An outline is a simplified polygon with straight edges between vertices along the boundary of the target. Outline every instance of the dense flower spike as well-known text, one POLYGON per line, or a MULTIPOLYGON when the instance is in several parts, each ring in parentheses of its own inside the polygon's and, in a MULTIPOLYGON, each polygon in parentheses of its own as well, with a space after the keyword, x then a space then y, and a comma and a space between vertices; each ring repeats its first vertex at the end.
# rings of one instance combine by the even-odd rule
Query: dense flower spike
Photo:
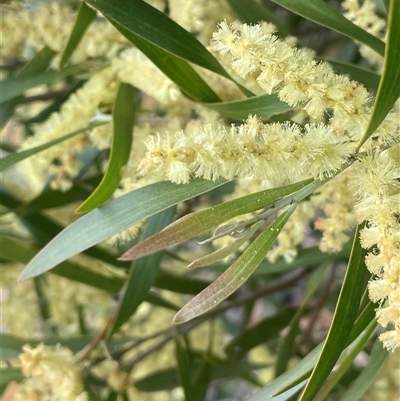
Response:
POLYGON ((372 249, 366 259, 367 267, 374 276, 368 287, 370 299, 380 304, 377 310, 377 320, 384 327, 393 328, 380 336, 385 347, 392 350, 400 346, 400 223, 399 219, 400 207, 400 165, 385 152, 378 154, 372 154, 354 165, 351 172, 351 186, 358 198, 355 208, 355 215, 358 222, 367 221, 367 226, 361 233, 361 245, 367 249, 372 249))
MULTIPOLYGON (((219 30, 213 34, 214 48, 223 55, 229 55, 231 59, 231 67, 242 77, 251 76, 255 77, 260 87, 270 94, 276 91, 281 100, 294 107, 301 107, 313 120, 322 121, 330 115, 329 121, 332 128, 337 132, 347 136, 354 140, 359 140, 365 131, 371 116, 371 97, 366 89, 360 84, 344 76, 335 74, 332 68, 326 62, 316 62, 312 57, 312 53, 307 49, 299 49, 291 46, 272 34, 273 30, 270 24, 263 23, 255 25, 242 24, 236 23, 229 25, 224 21, 219 24, 219 30)), ((397 119, 395 113, 390 113, 386 120, 392 122, 387 126, 381 126, 377 131, 378 135, 389 136, 393 132, 397 119)))
POLYGON ((191 174, 211 180, 223 177, 228 179, 249 177, 262 180, 266 179, 281 182, 303 179, 310 176, 321 178, 328 176, 339 170, 354 148, 354 144, 337 136, 330 126, 322 124, 309 124, 304 127, 304 132, 297 124, 264 124, 255 117, 251 117, 242 125, 228 128, 222 125, 205 125, 195 132, 186 133, 182 131, 172 134, 150 136, 145 142, 147 150, 146 157, 140 161, 139 168, 143 175, 150 171, 164 172, 166 179, 179 183, 187 183, 191 174))

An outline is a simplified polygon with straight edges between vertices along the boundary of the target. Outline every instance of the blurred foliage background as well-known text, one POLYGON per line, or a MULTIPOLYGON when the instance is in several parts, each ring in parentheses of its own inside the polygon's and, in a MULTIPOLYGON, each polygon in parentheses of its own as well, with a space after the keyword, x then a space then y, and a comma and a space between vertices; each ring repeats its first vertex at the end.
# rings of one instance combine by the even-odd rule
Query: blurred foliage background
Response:
MULTIPOLYGON (((341 217, 347 224, 335 253, 318 248, 323 234, 313 226, 327 212, 314 206, 320 201, 311 195, 322 185, 311 176, 299 183, 237 178, 208 180, 191 176, 190 183, 175 183, 167 163, 152 174, 141 174, 136 168, 146 152, 144 141, 159 131, 164 139, 182 129, 188 136, 210 123, 238 127, 251 115, 256 115, 264 124, 293 122, 303 126, 312 121, 300 107, 287 105, 274 94, 266 94, 253 79, 240 77, 210 43, 220 21, 255 24, 264 21, 274 24, 280 40, 310 51, 314 59, 327 61, 337 74, 344 74, 363 85, 376 100, 366 141, 381 123, 399 98, 400 0, 336 1, 176 0, 56 1, 2 1, 1 50, 1 281, 1 361, 0 385, 4 400, 155 400, 281 400, 392 400, 400 395, 400 355, 382 348, 374 312, 376 306, 367 297, 367 283, 370 277, 363 260, 367 251, 360 246, 356 221, 340 187, 333 188, 345 210, 341 217), (288 207, 292 193, 303 195, 292 219, 285 223, 292 211, 277 213, 282 199, 288 207), (122 255, 147 238, 148 249, 131 258, 122 255), (231 284, 224 286, 214 281, 224 272, 231 271, 231 284), (276 231, 261 244, 256 242, 271 223, 276 231), (262 256, 258 262, 243 260, 247 248, 262 256), (268 213, 263 220, 247 225, 257 210, 268 213), (202 258, 225 247, 229 250, 204 262, 202 258), (356 6, 354 24, 342 16, 356 6), (202 305, 222 291, 214 308, 202 305)), ((399 153, 398 130, 393 136, 394 154, 399 153)), ((171 144, 172 154, 180 143, 171 144)))

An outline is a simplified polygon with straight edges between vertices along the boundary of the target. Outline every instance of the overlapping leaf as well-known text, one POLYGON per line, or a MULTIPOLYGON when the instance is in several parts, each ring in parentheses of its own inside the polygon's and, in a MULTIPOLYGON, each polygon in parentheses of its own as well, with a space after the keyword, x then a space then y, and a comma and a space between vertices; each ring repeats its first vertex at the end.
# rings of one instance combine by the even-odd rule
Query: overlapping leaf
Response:
POLYGON ((159 212, 179 202, 206 192, 223 184, 224 180, 213 182, 202 180, 194 180, 190 183, 185 185, 178 185, 168 182, 155 183, 131 192, 109 202, 101 207, 90 212, 66 228, 49 243, 32 259, 23 272, 20 278, 22 280, 30 278, 49 270, 65 260, 135 224, 143 219, 159 212))
POLYGON ((192 319, 206 312, 214 307, 225 299, 244 283, 261 262, 293 212, 295 207, 291 206, 288 210, 284 212, 262 233, 255 239, 235 262, 211 284, 204 290, 187 303, 175 316, 173 322, 177 324, 183 323, 192 319))
POLYGON ((182 242, 193 237, 234 217, 258 210, 270 204, 278 199, 303 188, 313 180, 307 180, 301 182, 283 187, 262 191, 215 206, 195 212, 178 220, 159 233, 141 242, 123 254, 120 259, 123 260, 131 260, 157 251, 182 242))

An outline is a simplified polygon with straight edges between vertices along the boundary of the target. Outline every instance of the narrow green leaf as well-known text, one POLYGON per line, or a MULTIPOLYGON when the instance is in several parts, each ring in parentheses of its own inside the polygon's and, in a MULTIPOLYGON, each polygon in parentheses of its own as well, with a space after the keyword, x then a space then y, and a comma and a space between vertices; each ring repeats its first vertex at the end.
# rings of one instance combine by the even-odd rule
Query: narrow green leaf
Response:
POLYGON ((348 352, 341 359, 340 364, 335 369, 329 376, 320 388, 317 394, 313 399, 313 401, 323 401, 327 399, 329 394, 334 387, 345 374, 352 365, 355 359, 365 348, 377 326, 377 321, 372 321, 369 326, 349 348, 348 352))
POLYGON ((385 54, 384 66, 381 80, 379 84, 378 90, 370 121, 365 133, 358 146, 359 149, 365 142, 375 131, 383 121, 398 99, 400 95, 400 22, 400 0, 391 0, 388 18, 387 39, 385 54))
POLYGON ((205 106, 208 107, 224 116, 238 120, 242 120, 247 119, 249 115, 255 115, 264 120, 268 120, 272 115, 283 113, 292 109, 287 103, 281 102, 276 94, 268 95, 269 94, 246 98, 248 99, 219 103, 204 103, 205 106))
POLYGON ((180 382, 184 392, 186 401, 193 401, 197 399, 196 394, 196 390, 197 389, 193 388, 192 377, 193 373, 191 368, 189 353, 182 338, 177 337, 175 343, 175 353, 178 365, 178 370, 180 382))
POLYGON ((25 159, 30 157, 35 154, 47 149, 62 142, 97 126, 105 124, 104 122, 98 122, 92 124, 87 127, 78 130, 53 140, 46 143, 27 150, 12 154, 0 159, 0 172, 2 172, 13 165, 25 159))
POLYGON ((92 8, 88 7, 83 0, 80 5, 76 19, 65 48, 62 54, 61 59, 59 64, 60 68, 64 67, 69 60, 75 50, 79 44, 86 31, 96 16, 96 12, 92 8))
POLYGON ((385 361, 388 355, 388 351, 384 349, 380 340, 376 339, 371 353, 369 357, 369 361, 366 367, 364 367, 361 373, 355 381, 346 391, 341 397, 341 401, 357 401, 361 399, 364 394, 374 381, 381 367, 385 361))
POLYGON ((246 23, 259 23, 260 21, 264 21, 272 23, 277 29, 280 36, 285 37, 291 34, 290 33, 286 26, 279 21, 272 12, 256 1, 254 0, 246 0, 245 2, 242 0, 227 0, 227 1, 241 22, 246 23))
MULTIPOLYGON (((21 78, 38 74, 43 72, 47 69, 56 53, 48 47, 46 46, 36 54, 18 73, 15 78, 21 78)), ((0 128, 2 128, 13 114, 15 106, 20 102, 21 96, 16 97, 8 100, 0 104, 0 128)))
POLYGON ((121 177, 121 169, 128 162, 130 154, 132 141, 132 135, 137 103, 135 100, 136 89, 129 84, 121 83, 118 91, 113 110, 113 137, 109 162, 105 173, 101 182, 94 192, 89 197, 76 211, 76 213, 86 213, 98 207, 109 200, 120 183, 121 177))
POLYGON ((226 345, 225 352, 228 355, 237 354, 239 357, 244 355, 253 348, 272 339, 274 340, 279 337, 279 333, 286 327, 287 327, 297 312, 297 308, 288 308, 280 311, 276 314, 268 317, 262 320, 253 326, 243 331, 226 345))
POLYGON ((263 191, 229 201, 222 204, 198 211, 185 216, 176 221, 159 233, 139 243, 123 254, 120 258, 122 260, 131 260, 185 241, 193 237, 234 217, 258 210, 270 204, 278 199, 304 187, 313 180, 307 180, 301 182, 283 187, 263 191))
MULTIPOLYGON (((305 382, 304 381, 310 374, 317 361, 324 344, 322 343, 316 347, 296 365, 293 368, 279 376, 250 398, 249 401, 262 401, 267 400, 271 397, 277 397, 274 399, 286 400, 286 395, 294 394, 287 390, 297 387, 298 388, 302 387, 305 382), (281 394, 283 398, 279 398, 275 395, 281 394)), ((375 317, 374 306, 371 302, 362 312, 355 323, 348 338, 346 345, 350 345, 365 329, 375 317)))
POLYGON ((271 0, 275 3, 309 20, 338 32, 352 39, 359 41, 382 55, 384 54, 385 45, 381 40, 370 34, 347 19, 337 10, 325 1, 321 0, 271 0))
POLYGON ((219 186, 227 181, 223 180, 213 182, 197 179, 185 185, 177 185, 170 182, 158 182, 131 192, 109 202, 101 207, 90 212, 73 223, 64 230, 40 251, 30 262, 20 276, 20 280, 31 278, 49 270, 69 258, 133 225, 138 222, 182 201, 201 194, 219 186))
MULTIPOLYGON (((154 282, 159 269, 159 266, 163 252, 159 252, 140 259, 133 263, 130 274, 122 291, 120 298, 118 311, 111 329, 110 330, 110 335, 118 330, 118 328, 130 318, 135 312, 138 307, 146 298, 147 294, 154 282)), ((172 207, 150 217, 143 235, 143 239, 161 230, 172 221, 175 214, 176 208, 172 207)))
POLYGON ((49 302, 45 290, 45 277, 41 276, 42 277, 35 277, 33 280, 35 290, 37 298, 40 315, 43 321, 47 323, 54 333, 56 333, 56 325, 50 321, 51 315, 49 302))
POLYGON ((214 307, 225 299, 244 283, 244 281, 248 278, 261 262, 295 209, 295 205, 291 205, 288 210, 284 212, 262 233, 256 238, 236 261, 210 285, 186 304, 174 317, 173 323, 180 324, 190 320, 206 312, 214 307))
MULTIPOLYGON (((23 204, 11 196, 0 189, 0 203, 9 208, 13 208, 13 211, 18 214, 20 219, 31 232, 35 239, 36 245, 39 247, 43 247, 55 236, 61 232, 64 227, 57 223, 49 217, 44 215, 39 212, 24 209, 23 204)), ((115 266, 126 268, 126 264, 117 260, 115 256, 96 246, 82 251, 89 256, 115 266)), ((66 200, 69 200, 70 195, 68 195, 66 200)))
POLYGON ((187 31, 169 18, 164 14, 143 1, 139 0, 119 0, 112 2, 105 0, 86 0, 86 3, 102 13, 112 23, 116 23, 144 39, 160 47, 177 56, 231 79, 227 73, 219 63, 203 45, 187 31))
POLYGON ((342 351, 346 347, 348 338, 352 328, 358 312, 363 290, 365 277, 367 271, 364 260, 367 251, 360 246, 359 234, 361 227, 358 227, 354 237, 353 247, 348 266, 336 307, 332 323, 318 361, 302 394, 298 401, 311 401, 314 397, 325 380, 330 374, 342 351))
POLYGON ((115 25, 120 32, 141 51, 167 76, 178 85, 182 92, 197 101, 202 102, 220 102, 219 98, 215 93, 193 68, 192 68, 188 62, 142 38, 126 29, 115 22, 115 25))
POLYGON ((69 66, 59 71, 51 71, 33 75, 25 76, 27 75, 6 79, 1 82, 0 98, 0 102, 4 102, 11 99, 23 94, 27 90, 35 87, 40 85, 49 84, 54 81, 62 79, 68 76, 76 73, 82 70, 82 67, 77 65, 73 66, 69 66))
POLYGON ((375 90, 377 90, 379 85, 380 79, 380 75, 374 72, 358 66, 353 64, 343 62, 335 60, 327 59, 321 59, 324 61, 332 65, 336 69, 337 69, 342 73, 348 74, 351 79, 361 83, 368 88, 375 90))

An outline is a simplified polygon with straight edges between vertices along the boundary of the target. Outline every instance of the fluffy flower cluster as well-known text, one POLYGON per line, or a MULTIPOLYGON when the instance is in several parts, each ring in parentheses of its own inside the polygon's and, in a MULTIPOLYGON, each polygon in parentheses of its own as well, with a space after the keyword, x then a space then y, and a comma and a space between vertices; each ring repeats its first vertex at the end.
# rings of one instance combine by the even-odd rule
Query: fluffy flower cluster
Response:
POLYGON ((72 352, 68 349, 64 348, 59 345, 52 349, 40 343, 35 349, 26 344, 23 348, 24 352, 19 355, 22 371, 24 375, 32 380, 27 386, 20 385, 19 393, 16 397, 17 400, 38 399, 46 401, 88 401, 87 393, 83 392, 83 385, 80 376, 80 370, 78 366, 74 365, 72 352))
POLYGON ((214 125, 208 124, 193 132, 179 131, 175 134, 153 135, 145 141, 147 152, 145 158, 140 161, 139 169, 143 175, 150 171, 163 174, 168 180, 179 183, 188 183, 191 174, 210 180, 214 180, 220 177, 231 179, 235 177, 250 177, 261 180, 265 179, 282 182, 306 178, 311 176, 322 178, 339 170, 354 148, 353 144, 337 136, 331 127, 321 124, 310 124, 305 126, 303 131, 297 124, 264 124, 255 117, 250 117, 243 125, 227 128, 222 125, 214 125))
MULTIPOLYGON (((214 48, 223 55, 231 56, 231 67, 242 77, 251 76, 255 77, 258 84, 269 94, 277 92, 280 99, 292 106, 302 108, 313 120, 320 121, 328 116, 327 111, 331 114, 329 121, 332 128, 337 132, 348 136, 354 140, 359 140, 364 133, 371 115, 371 99, 367 90, 360 84, 344 76, 335 74, 332 68, 326 62, 316 62, 308 49, 298 49, 279 39, 270 32, 274 30, 270 24, 263 23, 255 25, 242 24, 236 23, 229 25, 225 22, 220 22, 218 31, 213 34, 214 48)), ((377 132, 383 141, 390 137, 397 122, 397 116, 393 112, 387 117, 388 124, 380 127, 377 132)))
MULTIPOLYGON (((368 285, 370 300, 380 303, 376 313, 379 324, 386 328, 392 328, 379 336, 385 347, 392 350, 400 346, 400 223, 399 219, 400 209, 400 165, 385 152, 380 154, 372 154, 354 165, 351 172, 351 184, 358 199, 355 208, 355 215, 358 222, 367 221, 367 226, 361 232, 361 245, 366 249, 370 250, 366 258, 366 264, 369 270, 375 277, 368 285)), ((400 151, 399 145, 396 150, 400 151)))

